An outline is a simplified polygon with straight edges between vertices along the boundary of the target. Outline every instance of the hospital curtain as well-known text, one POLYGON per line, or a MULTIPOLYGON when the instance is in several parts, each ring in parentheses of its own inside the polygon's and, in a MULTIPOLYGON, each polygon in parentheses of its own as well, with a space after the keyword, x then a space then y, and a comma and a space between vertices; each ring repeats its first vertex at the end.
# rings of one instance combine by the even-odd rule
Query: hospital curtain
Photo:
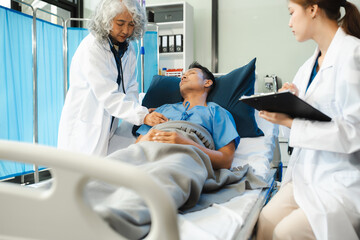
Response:
MULTIPOLYGON (((32 68, 33 64, 32 55, 32 17, 12 10, 4 7, 0 7, 0 139, 28 142, 33 142, 33 99, 32 91, 33 77, 32 68)), ((0 161, 0 179, 17 175, 33 171, 33 166, 28 164, 4 161, 0 161)))
MULTIPOLYGON (((158 51, 157 43, 158 39, 158 33, 155 31, 146 31, 144 35, 144 49, 145 53, 144 58, 144 92, 146 92, 150 85, 152 80, 153 76, 158 74, 158 61, 157 63, 158 55, 157 57, 158 51)), ((139 92, 141 92, 141 63, 140 50, 141 46, 140 45, 140 41, 133 41, 134 49, 135 47, 136 55, 138 56, 137 61, 137 79, 139 87, 139 92)))
POLYGON ((57 146, 58 127, 62 108, 64 100, 64 83, 63 46, 63 27, 41 20, 37 20, 37 24, 36 28, 37 32, 37 63, 38 85, 38 141, 40 144, 52 146, 57 146))
MULTIPOLYGON (((33 142, 33 74, 32 70, 33 66, 32 45, 32 17, 13 10, 0 7, 0 29, 1 33, 0 48, 1 52, 0 61, 0 101, 1 105, 0 109, 0 138, 9 140, 29 142, 33 142)), ((63 31, 62 27, 41 20, 37 20, 37 40, 36 44, 37 48, 38 124, 38 142, 44 145, 57 146, 57 134, 59 121, 64 99, 63 92, 63 81, 64 77, 63 64, 63 45, 62 41, 63 31)), ((33 172, 33 165, 6 161, 0 161, 0 179, 6 178, 33 172)))

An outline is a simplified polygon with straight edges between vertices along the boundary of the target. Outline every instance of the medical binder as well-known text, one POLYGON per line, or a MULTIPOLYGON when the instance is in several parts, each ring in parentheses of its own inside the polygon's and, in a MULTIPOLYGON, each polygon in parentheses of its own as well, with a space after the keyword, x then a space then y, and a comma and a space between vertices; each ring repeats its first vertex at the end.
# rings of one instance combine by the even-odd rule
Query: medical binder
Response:
POLYGON ((175 35, 175 42, 176 46, 175 51, 178 52, 183 52, 183 35, 181 34, 177 34, 179 35, 175 35))
POLYGON ((162 36, 161 37, 161 52, 164 53, 169 52, 168 37, 168 35, 164 35, 162 36))
POLYGON ((310 120, 325 121, 331 121, 331 118, 312 106, 301 99, 289 91, 283 91, 285 92, 270 93, 248 96, 242 96, 239 100, 260 111, 263 110, 271 112, 276 112, 288 114, 291 118, 302 118, 310 120))
POLYGON ((168 36, 169 42, 169 52, 175 52, 175 35, 170 35, 168 36))

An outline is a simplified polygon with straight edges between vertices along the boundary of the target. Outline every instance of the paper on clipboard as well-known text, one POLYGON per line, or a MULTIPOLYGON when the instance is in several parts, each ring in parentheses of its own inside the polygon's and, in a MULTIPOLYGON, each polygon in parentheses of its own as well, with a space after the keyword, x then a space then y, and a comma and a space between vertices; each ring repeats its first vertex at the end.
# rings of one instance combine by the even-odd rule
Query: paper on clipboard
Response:
POLYGON ((245 96, 241 97, 239 100, 260 111, 263 110, 271 112, 275 112, 284 113, 294 118, 302 118, 311 120, 324 121, 331 121, 331 118, 304 101, 289 91, 282 92, 272 93, 259 94, 261 95, 245 96))

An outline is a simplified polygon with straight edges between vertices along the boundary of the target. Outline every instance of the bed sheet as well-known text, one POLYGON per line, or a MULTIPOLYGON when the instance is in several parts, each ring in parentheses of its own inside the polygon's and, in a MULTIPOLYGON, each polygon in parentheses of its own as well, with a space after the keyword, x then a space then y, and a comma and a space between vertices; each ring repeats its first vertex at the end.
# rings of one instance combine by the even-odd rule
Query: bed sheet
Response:
POLYGON ((222 204, 215 204, 212 206, 203 210, 182 215, 179 215, 178 220, 180 235, 182 240, 201 239, 217 239, 225 240, 236 239, 247 218, 255 205, 258 198, 262 190, 258 189, 256 190, 248 190, 242 195, 222 204))

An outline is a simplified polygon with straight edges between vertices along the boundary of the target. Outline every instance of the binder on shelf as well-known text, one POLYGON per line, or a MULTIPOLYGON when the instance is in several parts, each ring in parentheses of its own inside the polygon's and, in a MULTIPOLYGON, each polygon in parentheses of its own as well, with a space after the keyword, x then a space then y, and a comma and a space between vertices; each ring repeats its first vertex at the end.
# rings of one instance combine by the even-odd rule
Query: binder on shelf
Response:
POLYGON ((251 106, 260 111, 263 110, 273 112, 285 113, 294 118, 302 118, 311 120, 324 121, 331 121, 331 118, 312 106, 301 99, 292 93, 288 91, 283 92, 271 93, 249 96, 242 96, 239 100, 251 106))
POLYGON ((175 43, 176 47, 175 48, 175 52, 183 52, 183 36, 182 34, 178 34, 176 35, 175 36, 175 43))
POLYGON ((169 42, 169 52, 175 52, 175 35, 170 35, 168 36, 169 42))
POLYGON ((164 35, 162 36, 161 37, 161 52, 164 53, 169 52, 168 37, 168 35, 164 35))
POLYGON ((159 46, 158 44, 159 49, 158 49, 160 54, 161 52, 162 54, 162 36, 159 36, 159 41, 158 39, 159 46))

